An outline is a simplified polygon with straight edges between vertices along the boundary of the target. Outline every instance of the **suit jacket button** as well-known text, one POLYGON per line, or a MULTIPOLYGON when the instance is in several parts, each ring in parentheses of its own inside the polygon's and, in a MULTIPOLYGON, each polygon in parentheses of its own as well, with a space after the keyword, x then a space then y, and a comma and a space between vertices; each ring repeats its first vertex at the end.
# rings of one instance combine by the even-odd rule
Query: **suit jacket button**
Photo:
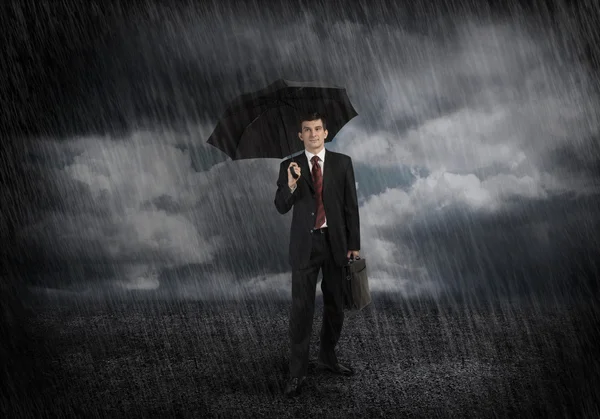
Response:
POLYGON ((312 215, 313 216, 314 216, 314 212, 310 214, 312 215))

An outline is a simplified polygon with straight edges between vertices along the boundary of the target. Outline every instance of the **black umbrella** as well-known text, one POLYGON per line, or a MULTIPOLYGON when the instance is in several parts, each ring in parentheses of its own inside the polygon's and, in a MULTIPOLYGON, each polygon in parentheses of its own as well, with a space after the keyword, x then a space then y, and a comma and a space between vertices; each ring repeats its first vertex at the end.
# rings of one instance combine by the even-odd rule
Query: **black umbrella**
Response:
POLYGON ((263 89, 242 95, 232 101, 217 125, 207 142, 223 151, 234 160, 256 158, 284 158, 304 149, 304 145, 298 137, 298 118, 308 112, 319 112, 325 116, 328 133, 327 142, 331 141, 343 126, 354 117, 358 115, 351 103, 344 88, 313 82, 299 82, 280 79, 263 89))

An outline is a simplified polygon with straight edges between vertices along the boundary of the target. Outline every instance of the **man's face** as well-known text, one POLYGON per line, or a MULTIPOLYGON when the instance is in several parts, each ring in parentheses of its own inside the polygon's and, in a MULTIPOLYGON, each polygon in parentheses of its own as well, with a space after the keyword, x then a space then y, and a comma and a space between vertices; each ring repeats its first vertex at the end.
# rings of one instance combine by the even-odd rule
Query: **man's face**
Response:
POLYGON ((316 154, 321 151, 324 146, 324 143, 328 133, 328 131, 323 129, 323 124, 320 119, 313 121, 303 121, 301 131, 299 135, 300 140, 304 143, 305 149, 314 154, 316 154))

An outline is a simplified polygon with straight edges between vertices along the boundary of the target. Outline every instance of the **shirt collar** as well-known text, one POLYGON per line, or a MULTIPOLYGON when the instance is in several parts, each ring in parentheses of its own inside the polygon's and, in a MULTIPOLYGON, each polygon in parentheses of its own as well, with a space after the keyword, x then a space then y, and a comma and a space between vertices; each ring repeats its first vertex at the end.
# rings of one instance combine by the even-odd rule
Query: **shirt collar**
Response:
MULTIPOLYGON (((325 147, 323 147, 323 149, 317 154, 319 157, 321 161, 321 163, 324 163, 326 151, 325 147)), ((316 154, 314 154, 305 149, 305 153, 309 162, 311 162, 312 157, 316 154)))

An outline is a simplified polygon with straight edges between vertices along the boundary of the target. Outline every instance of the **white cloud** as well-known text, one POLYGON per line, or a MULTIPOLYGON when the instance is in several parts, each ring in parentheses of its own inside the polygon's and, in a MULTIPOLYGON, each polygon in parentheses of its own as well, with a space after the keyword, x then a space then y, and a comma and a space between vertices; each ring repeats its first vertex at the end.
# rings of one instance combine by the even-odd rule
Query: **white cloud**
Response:
POLYGON ((429 209, 440 209, 448 205, 459 202, 463 202, 472 207, 478 209, 490 204, 491 199, 488 192, 481 187, 481 183, 477 176, 472 174, 464 175, 458 175, 441 170, 434 172, 425 178, 418 178, 410 188, 411 201, 418 212, 429 209))
POLYGON ((503 198, 516 196, 528 198, 544 198, 549 194, 541 183, 541 179, 530 176, 517 177, 511 174, 499 174, 488 178, 481 182, 481 187, 489 193, 496 206, 499 206, 503 198))
POLYGON ((158 270, 143 264, 138 265, 132 265, 127 267, 125 276, 128 279, 116 281, 116 285, 127 290, 156 290, 160 285, 159 279, 160 271, 158 270))
MULTIPOLYGON (((234 299, 238 300, 248 298, 253 299, 268 296, 286 299, 291 295, 291 272, 286 272, 274 274, 266 274, 251 276, 240 280, 235 274, 228 272, 221 272, 210 276, 200 281, 188 281, 176 286, 175 293, 179 298, 194 300, 229 300, 234 299)), ((318 286, 315 294, 319 295, 318 286)))
POLYGON ((440 284, 430 280, 425 280, 421 281, 417 275, 412 275, 409 277, 402 277, 396 274, 384 271, 379 271, 369 276, 369 287, 371 292, 377 292, 389 294, 392 293, 398 293, 404 297, 412 297, 424 295, 439 296, 442 291, 440 284))
POLYGON ((65 142, 63 146, 77 154, 73 163, 63 169, 71 178, 87 184, 94 198, 107 200, 115 212, 131 208, 136 209, 143 203, 167 194, 185 207, 192 205, 197 198, 190 191, 207 186, 206 177, 201 173, 197 173, 192 170, 190 157, 188 151, 183 151, 175 147, 177 137, 171 133, 136 132, 126 139, 100 138, 96 137, 76 138, 65 142))
POLYGON ((390 226, 403 222, 403 217, 414 214, 414 209, 412 205, 410 196, 405 192, 400 189, 394 188, 389 188, 381 194, 369 196, 364 205, 360 207, 361 231, 363 226, 366 226, 365 230, 368 231, 368 226, 390 226))
POLYGON ((383 193, 370 196, 360 208, 361 220, 364 226, 364 231, 370 232, 370 227, 377 227, 403 225, 408 225, 417 217, 421 217, 431 211, 441 210, 445 207, 455 205, 464 205, 474 210, 493 211, 502 208, 505 198, 514 197, 540 198, 545 197, 547 193, 539 180, 529 176, 517 177, 511 174, 501 174, 489 177, 483 181, 473 174, 463 175, 451 173, 441 169, 423 178, 417 178, 407 192, 397 188, 388 188, 383 193))

